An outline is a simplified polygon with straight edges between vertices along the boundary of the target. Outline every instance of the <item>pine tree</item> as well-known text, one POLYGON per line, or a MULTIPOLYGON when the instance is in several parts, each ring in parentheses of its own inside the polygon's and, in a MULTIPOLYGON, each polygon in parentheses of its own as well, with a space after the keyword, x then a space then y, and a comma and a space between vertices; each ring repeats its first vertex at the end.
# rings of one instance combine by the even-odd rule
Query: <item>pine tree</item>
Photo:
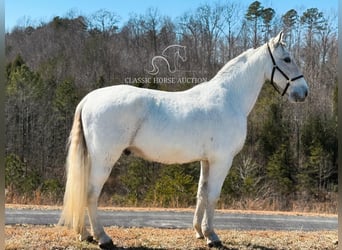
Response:
POLYGON ((289 200, 288 195, 294 194, 295 188, 295 171, 293 163, 293 158, 290 147, 289 143, 282 143, 277 149, 270 157, 268 162, 266 166, 268 183, 272 193, 278 203, 280 209, 292 209, 289 206, 289 200))
POLYGON ((269 40, 271 31, 271 22, 273 19, 275 15, 275 13, 274 9, 270 8, 264 8, 262 11, 261 17, 262 17, 265 30, 264 31, 264 41, 265 43, 269 40))
POLYGON ((141 202, 142 202, 146 195, 148 187, 155 181, 151 177, 153 176, 151 172, 152 170, 149 163, 139 158, 131 157, 130 161, 126 167, 126 169, 120 178, 120 180, 124 186, 126 190, 126 200, 129 205, 137 206, 141 202))
POLYGON ((286 32, 288 34, 288 38, 287 40, 289 41, 288 45, 289 49, 291 49, 293 45, 293 30, 299 20, 299 17, 297 11, 293 9, 291 9, 282 16, 283 28, 285 33, 286 32))
POLYGON ((193 176, 187 173, 184 166, 176 165, 172 165, 166 167, 161 170, 160 176, 150 191, 150 197, 153 193, 154 202, 161 206, 179 207, 184 205, 188 206, 195 203, 195 196, 197 183, 193 176))
POLYGON ((263 7, 259 1, 255 1, 249 5, 247 12, 245 16, 247 20, 253 23, 253 35, 254 33, 253 40, 253 47, 255 48, 259 46, 258 34, 259 28, 259 22, 262 16, 263 12, 263 7))
POLYGON ((71 80, 63 80, 57 87, 55 91, 55 97, 53 101, 54 107, 56 111, 60 114, 60 119, 65 120, 69 120, 70 117, 72 117, 79 99, 76 92, 76 88, 73 81, 71 80))

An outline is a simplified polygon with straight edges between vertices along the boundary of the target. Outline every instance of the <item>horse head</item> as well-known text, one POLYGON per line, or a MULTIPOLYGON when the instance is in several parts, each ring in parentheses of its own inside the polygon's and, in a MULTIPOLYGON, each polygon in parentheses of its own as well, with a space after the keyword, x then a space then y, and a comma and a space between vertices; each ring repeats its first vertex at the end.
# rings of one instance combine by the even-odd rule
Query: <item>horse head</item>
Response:
POLYGON ((283 95, 287 94, 290 101, 295 102, 303 102, 306 98, 308 94, 308 86, 303 76, 295 62, 286 48, 285 44, 283 40, 283 32, 281 32, 275 37, 270 39, 270 40, 267 44, 268 51, 270 56, 270 61, 273 65, 272 64, 272 69, 266 77, 270 80, 272 85, 274 86, 277 91, 283 95))

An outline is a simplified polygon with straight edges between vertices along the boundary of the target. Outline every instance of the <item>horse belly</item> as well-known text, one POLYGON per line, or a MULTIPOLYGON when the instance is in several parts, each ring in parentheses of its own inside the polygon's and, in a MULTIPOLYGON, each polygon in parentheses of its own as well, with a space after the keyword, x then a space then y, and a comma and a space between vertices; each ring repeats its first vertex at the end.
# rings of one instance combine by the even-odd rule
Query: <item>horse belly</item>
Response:
POLYGON ((150 150, 145 147, 145 148, 141 149, 137 147, 130 147, 129 149, 134 155, 142 158, 149 161, 157 162, 165 164, 181 164, 188 163, 196 161, 200 161, 201 159, 200 157, 196 157, 196 155, 192 155, 184 154, 184 152, 178 150, 174 150, 162 151, 158 149, 159 150, 150 150))
POLYGON ((183 126, 173 130, 169 128, 159 130, 156 126, 151 129, 147 129, 138 133, 131 151, 137 155, 148 160, 169 164, 179 163, 179 164, 203 160, 213 160, 216 158, 224 158, 230 155, 234 157, 242 148, 244 144, 246 136, 246 120, 235 119, 224 126, 227 130, 220 129, 221 125, 219 124, 213 127, 199 125, 191 127, 183 126))
POLYGON ((145 159, 166 164, 179 164, 197 161, 202 160, 204 157, 203 143, 199 142, 197 138, 192 140, 185 136, 180 135, 183 133, 173 133, 169 134, 164 132, 149 133, 146 131, 138 134, 133 144, 129 149, 131 151, 136 155, 145 159))

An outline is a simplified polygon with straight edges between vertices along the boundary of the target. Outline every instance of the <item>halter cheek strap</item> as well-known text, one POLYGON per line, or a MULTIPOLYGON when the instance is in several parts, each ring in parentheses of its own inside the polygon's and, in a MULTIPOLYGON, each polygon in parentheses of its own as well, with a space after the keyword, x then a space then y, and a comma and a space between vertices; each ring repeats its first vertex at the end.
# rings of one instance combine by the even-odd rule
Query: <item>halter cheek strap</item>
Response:
POLYGON ((267 42, 267 47, 272 60, 273 66, 271 77, 271 84, 275 89, 277 92, 283 96, 284 96, 287 91, 289 87, 292 82, 301 78, 305 76, 301 75, 300 75, 291 79, 277 66, 274 58, 271 51, 269 44, 267 42), (287 83, 283 91, 281 92, 278 88, 274 83, 273 78, 274 78, 274 74, 277 69, 286 79, 287 81, 287 83))

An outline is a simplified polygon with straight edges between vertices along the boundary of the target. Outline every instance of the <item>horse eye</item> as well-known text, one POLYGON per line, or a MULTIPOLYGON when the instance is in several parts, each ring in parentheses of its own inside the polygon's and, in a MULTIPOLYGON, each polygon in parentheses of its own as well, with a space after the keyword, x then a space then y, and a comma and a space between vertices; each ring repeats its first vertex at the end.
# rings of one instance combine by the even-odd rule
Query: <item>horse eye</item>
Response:
POLYGON ((283 59, 286 63, 290 63, 291 62, 291 58, 290 57, 286 57, 283 59))

